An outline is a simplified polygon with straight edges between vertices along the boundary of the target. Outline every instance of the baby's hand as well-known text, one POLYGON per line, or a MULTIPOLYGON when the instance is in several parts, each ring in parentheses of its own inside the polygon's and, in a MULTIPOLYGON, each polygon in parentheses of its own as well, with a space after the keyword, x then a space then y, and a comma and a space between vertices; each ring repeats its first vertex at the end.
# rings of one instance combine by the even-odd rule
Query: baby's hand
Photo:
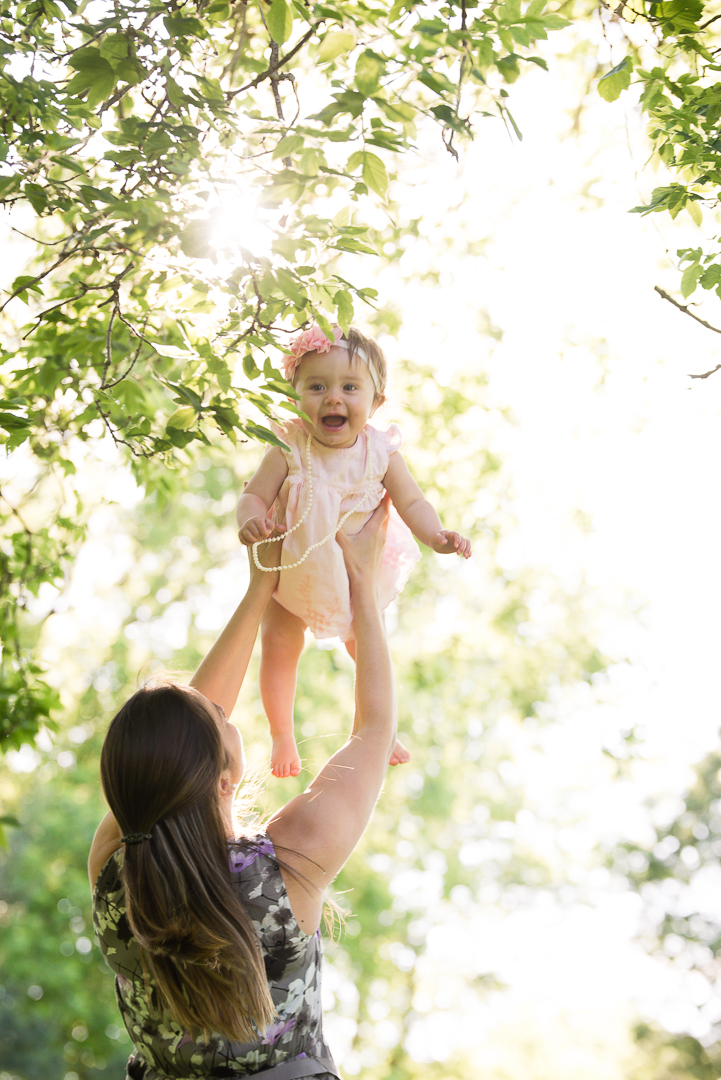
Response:
POLYGON ((251 546, 255 543, 266 539, 272 535, 275 526, 272 518, 256 516, 248 519, 239 530, 238 535, 241 543, 246 546, 251 546))
POLYGON ((430 545, 434 551, 444 554, 455 554, 466 559, 470 558, 471 554, 471 542, 456 532, 447 530, 441 530, 430 537, 430 545))

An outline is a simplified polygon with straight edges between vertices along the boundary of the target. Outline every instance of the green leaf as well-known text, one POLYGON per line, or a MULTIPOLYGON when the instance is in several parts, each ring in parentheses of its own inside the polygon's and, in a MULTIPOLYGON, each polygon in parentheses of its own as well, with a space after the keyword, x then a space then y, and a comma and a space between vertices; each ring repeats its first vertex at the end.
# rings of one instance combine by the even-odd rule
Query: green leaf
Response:
POLYGON ((243 369, 247 377, 251 380, 258 378, 260 374, 260 372, 251 353, 246 353, 242 362, 243 369))
POLYGON ((116 60, 125 59, 130 55, 128 36, 121 33, 107 34, 102 40, 100 46, 100 54, 112 63, 116 60))
POLYGON ((317 56, 319 62, 323 63, 334 59, 338 56, 353 49, 356 43, 353 35, 346 32, 330 32, 324 37, 319 46, 317 56))
POLYGON ((153 348, 159 355, 169 357, 174 359, 191 360, 198 359, 197 354, 189 350, 162 343, 150 342, 153 348))
POLYGON ((606 101, 611 102, 617 99, 622 91, 630 85, 632 66, 630 58, 628 56, 599 80, 598 91, 601 97, 606 101))
POLYGON ((27 292, 29 289, 43 296, 43 291, 40 285, 38 284, 35 276, 25 275, 20 275, 13 280, 11 287, 11 292, 16 293, 27 292))
POLYGON ((30 203, 37 214, 41 214, 46 208, 48 203, 46 190, 41 186, 35 183, 28 182, 24 186, 23 193, 30 203))
POLYGON ((366 51, 359 56, 356 63, 354 81, 359 91, 366 96, 374 94, 378 90, 381 77, 385 70, 385 64, 373 53, 366 51))
POLYGON ((275 148, 272 155, 273 159, 278 159, 290 156, 302 148, 304 143, 302 136, 295 134, 282 138, 275 148))
POLYGON ((346 168, 349 172, 353 172, 358 166, 362 164, 362 175, 366 185, 380 195, 385 195, 388 184, 388 178, 384 163, 379 157, 369 151, 356 151, 349 157, 346 168))
POLYGON ((52 160, 55 163, 73 172, 78 175, 85 175, 85 167, 78 161, 65 155, 54 155, 52 160))
POLYGON ((19 189, 21 182, 21 177, 18 175, 14 176, 0 176, 0 198, 5 198, 14 191, 19 189))
POLYGON ((293 25, 293 14, 285 0, 272 0, 271 7, 266 16, 268 29, 272 39, 279 44, 283 44, 291 37, 293 25))
POLYGON ((108 62, 102 55, 99 49, 94 47, 87 47, 78 50, 68 58, 68 65, 76 71, 90 72, 94 74, 102 74, 109 66, 108 62))
POLYGON ((197 219, 191 223, 179 233, 180 245, 183 253, 192 258, 210 258, 215 252, 209 241, 211 223, 209 219, 197 219))
POLYGON ((694 292, 698 284, 699 277, 701 276, 702 270, 699 264, 692 264, 684 270, 681 283, 681 291, 684 298, 686 298, 694 292))
POLYGON ((334 340, 333 327, 321 312, 317 311, 315 313, 316 321, 323 332, 330 341, 334 340))
POLYGON ((182 430, 186 430, 192 426, 198 415, 195 409, 191 406, 182 406, 175 411, 169 418, 166 427, 182 430))
POLYGON ((702 226, 703 216, 701 206, 699 200, 690 199, 686 205, 686 209, 694 222, 698 226, 702 226))
POLYGON ((347 335, 353 320, 354 312, 353 305, 350 293, 345 290, 340 290, 332 297, 337 308, 337 315, 338 323, 345 334, 347 335))
POLYGON ((284 294, 297 304, 303 304, 307 299, 307 295, 304 288, 301 286, 293 274, 285 268, 280 267, 275 270, 276 279, 284 294))
POLYGON ((375 155, 369 152, 365 152, 364 157, 362 173, 365 183, 374 191, 381 196, 385 195, 388 185, 388 179, 386 169, 382 160, 375 155))

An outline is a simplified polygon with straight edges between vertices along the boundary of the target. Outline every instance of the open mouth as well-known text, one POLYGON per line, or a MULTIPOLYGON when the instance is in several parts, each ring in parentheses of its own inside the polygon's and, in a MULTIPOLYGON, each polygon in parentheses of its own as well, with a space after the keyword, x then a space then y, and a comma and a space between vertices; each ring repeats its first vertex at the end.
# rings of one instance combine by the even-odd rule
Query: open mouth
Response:
POLYGON ((328 415, 321 418, 321 425, 324 430, 331 432, 336 432, 342 430, 346 424, 346 419, 344 416, 336 415, 328 415))

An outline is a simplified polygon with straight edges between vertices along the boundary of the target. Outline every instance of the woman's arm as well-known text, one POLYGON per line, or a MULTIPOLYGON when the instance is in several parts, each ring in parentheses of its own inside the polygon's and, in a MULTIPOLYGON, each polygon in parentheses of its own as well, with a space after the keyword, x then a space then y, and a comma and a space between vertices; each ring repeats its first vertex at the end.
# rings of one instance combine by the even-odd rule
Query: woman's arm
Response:
POLYGON ((345 746, 331 757, 307 790, 283 807, 269 823, 268 832, 284 860, 316 888, 310 891, 289 874, 284 879, 296 919, 305 931, 312 934, 320 923, 323 889, 333 880, 361 838, 381 790, 396 735, 396 716, 393 672, 376 587, 387 522, 388 496, 355 539, 339 534, 350 582, 356 640, 355 715, 351 734, 345 746))
POLYGON ((265 455, 257 471, 246 486, 238 502, 236 513, 240 542, 247 546, 267 538, 272 534, 274 523, 268 516, 268 512, 273 504, 288 473, 288 466, 284 456, 279 448, 273 447, 265 455))
POLYGON ((399 452, 394 452, 390 456, 388 469, 383 482, 400 516, 419 540, 439 553, 457 554, 467 559, 471 554, 471 542, 456 532, 445 530, 436 511, 424 496, 422 491, 410 472, 404 459, 399 452))
MULTIPOLYGON (((211 701, 221 706, 228 717, 232 712, 245 676, 255 641, 261 617, 277 583, 278 573, 261 572, 250 559, 250 581, 246 593, 229 621, 191 679, 190 685, 211 701)), ((269 566, 279 564, 281 543, 268 545, 263 554, 264 562, 269 566)))

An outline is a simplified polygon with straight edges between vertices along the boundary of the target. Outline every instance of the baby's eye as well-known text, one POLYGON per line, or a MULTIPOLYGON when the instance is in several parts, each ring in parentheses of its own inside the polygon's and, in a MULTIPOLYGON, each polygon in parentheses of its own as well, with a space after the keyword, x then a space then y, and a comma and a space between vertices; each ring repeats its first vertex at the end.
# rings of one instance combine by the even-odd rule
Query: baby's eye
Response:
POLYGON ((349 391, 356 390, 357 388, 356 384, 348 383, 344 385, 344 390, 349 391))
POLYGON ((322 384, 318 383, 314 383, 309 385, 309 390, 314 391, 322 391, 324 388, 322 384))

